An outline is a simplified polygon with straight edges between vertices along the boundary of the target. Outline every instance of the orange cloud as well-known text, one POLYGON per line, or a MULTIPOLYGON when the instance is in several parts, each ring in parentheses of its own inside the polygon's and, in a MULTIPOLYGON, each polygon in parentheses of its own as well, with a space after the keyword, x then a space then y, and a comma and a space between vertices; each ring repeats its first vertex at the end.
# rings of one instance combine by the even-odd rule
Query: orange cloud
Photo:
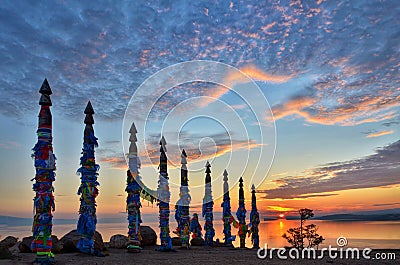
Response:
POLYGON ((383 136, 384 135, 392 134, 395 132, 392 130, 387 130, 378 132, 374 133, 371 133, 366 136, 366 138, 370 138, 383 136))
POLYGON ((111 168, 116 169, 126 170, 127 169, 127 165, 125 159, 121 157, 106 157, 98 159, 98 160, 100 164, 107 164, 111 166, 111 168))
POLYGON ((284 212, 296 210, 293 208, 278 206, 268 206, 268 209, 274 211, 284 212))
POLYGON ((344 126, 351 126, 373 122, 378 122, 396 117, 397 115, 395 111, 384 112, 399 105, 398 101, 399 97, 388 99, 382 96, 378 96, 374 97, 366 96, 359 101, 355 102, 348 102, 343 98, 339 98, 337 102, 339 106, 332 108, 325 108, 320 102, 321 99, 313 96, 299 96, 288 100, 282 104, 279 104, 272 107, 272 111, 275 119, 278 120, 288 116, 295 115, 305 118, 308 122, 329 125, 333 125, 338 124, 344 126))
MULTIPOLYGON (((276 83, 283 83, 289 81, 292 77, 293 79, 293 75, 273 75, 265 72, 261 70, 256 67, 251 65, 251 66, 244 67, 239 70, 244 73, 251 78, 255 80, 260 81, 276 83)), ((248 80, 243 74, 236 72, 232 72, 225 78, 225 82, 231 86, 237 83, 241 83, 249 81, 248 80)))
POLYGON ((297 97, 299 98, 294 98, 288 101, 281 105, 276 106, 273 108, 273 112, 274 118, 278 120, 287 116, 293 115, 295 114, 303 117, 307 119, 311 118, 308 112, 304 111, 304 109, 313 105, 317 101, 315 98, 307 97, 297 97))
POLYGON ((236 71, 230 72, 225 78, 224 83, 227 87, 219 85, 215 85, 212 90, 207 91, 207 98, 203 98, 195 104, 200 108, 204 107, 215 101, 225 94, 230 91, 229 87, 233 87, 235 84, 249 82, 248 78, 242 74, 243 73, 254 80, 259 81, 269 82, 276 83, 283 83, 289 81, 294 75, 275 75, 269 74, 261 70, 254 66, 248 66, 240 69, 241 73, 236 71))

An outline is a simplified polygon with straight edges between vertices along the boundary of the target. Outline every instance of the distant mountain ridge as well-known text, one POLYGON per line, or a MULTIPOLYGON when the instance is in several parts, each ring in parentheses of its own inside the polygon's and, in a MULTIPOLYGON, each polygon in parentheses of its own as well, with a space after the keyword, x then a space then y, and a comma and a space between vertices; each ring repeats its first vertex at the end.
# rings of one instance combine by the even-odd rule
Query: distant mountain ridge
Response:
MULTIPOLYGON (((25 218, 9 216, 1 216, 0 214, 0 225, 17 226, 28 226, 32 225, 33 219, 34 218, 25 218)), ((53 223, 56 224, 73 224, 77 222, 77 220, 73 219, 53 219, 53 223)))
MULTIPOLYGON (((400 208, 395 208, 391 209, 379 210, 366 211, 362 211, 351 213, 338 213, 320 216, 316 216, 310 219, 313 220, 320 220, 343 221, 400 221, 400 208)), ((298 220, 301 218, 298 216, 293 216, 286 216, 286 220, 298 220)), ((263 220, 265 221, 275 220, 279 218, 275 217, 268 216, 263 220)))
POLYGON ((328 215, 315 218, 312 219, 317 220, 323 220, 342 221, 396 221, 400 220, 400 214, 371 214, 367 215, 351 214, 335 214, 333 215, 328 215))
MULTIPOLYGON (((0 215, 0 226, 4 225, 9 226, 31 226, 33 221, 33 217, 31 218, 26 218, 0 215)), ((120 216, 118 217, 108 217, 98 218, 98 223, 123 223, 127 222, 125 216, 120 216)), ((77 223, 78 219, 73 218, 67 219, 63 219, 53 218, 53 225, 75 224, 77 223)), ((141 219, 148 219, 153 220, 151 219, 157 220, 157 215, 151 214, 143 214, 141 219)))

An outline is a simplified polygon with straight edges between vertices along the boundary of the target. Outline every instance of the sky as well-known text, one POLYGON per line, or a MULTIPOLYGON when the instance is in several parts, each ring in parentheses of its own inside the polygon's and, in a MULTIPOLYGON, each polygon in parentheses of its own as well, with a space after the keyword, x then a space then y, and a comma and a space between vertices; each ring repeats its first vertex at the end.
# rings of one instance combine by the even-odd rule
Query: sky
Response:
MULTIPOLYGON (((211 163, 215 211, 220 211, 223 169, 228 170, 233 211, 237 208, 237 181, 242 175, 245 182, 246 208, 250 209, 250 185, 256 183, 259 210, 262 215, 289 214, 307 206, 320 215, 324 214, 399 208, 400 176, 400 6, 398 1, 319 1, 191 1, 118 1, 103 1, 95 4, 89 1, 42 1, 35 3, 24 1, 3 1, 0 10, 0 180, 0 214, 24 217, 32 216, 33 199, 32 182, 35 172, 30 151, 37 141, 36 133, 40 84, 47 78, 53 91, 53 146, 57 161, 55 188, 56 208, 55 216, 59 218, 76 218, 79 206, 77 191, 80 181, 77 172, 82 145, 84 109, 89 99, 95 110, 95 134, 100 139, 95 159, 101 168, 99 174, 100 194, 97 200, 99 217, 125 213, 126 150, 129 125, 134 121, 138 128, 138 147, 142 162, 141 174, 145 184, 154 189, 157 185, 157 163, 160 136, 164 135, 167 141, 172 198, 171 204, 178 199, 181 148, 188 150, 189 181, 194 211, 198 211, 203 196, 204 166, 208 159, 211 163)), ((143 213, 156 213, 157 207, 143 202, 143 213)))

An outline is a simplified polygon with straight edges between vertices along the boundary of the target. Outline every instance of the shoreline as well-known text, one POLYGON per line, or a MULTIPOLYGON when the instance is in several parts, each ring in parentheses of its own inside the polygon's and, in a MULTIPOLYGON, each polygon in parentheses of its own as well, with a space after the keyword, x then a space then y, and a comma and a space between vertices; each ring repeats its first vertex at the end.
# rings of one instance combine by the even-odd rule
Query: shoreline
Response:
MULTIPOLYGON (((339 236, 345 236, 348 241, 348 247, 370 248, 375 249, 395 249, 400 248, 400 233, 399 235, 400 222, 360 222, 355 223, 324 221, 315 221, 314 223, 318 225, 320 234, 326 239, 320 246, 320 248, 337 245, 336 241, 339 236)), ((264 246, 265 242, 270 247, 282 247, 289 244, 281 236, 288 228, 297 226, 297 221, 281 221, 263 222, 259 224, 260 246, 264 246)), ((122 223, 112 223, 110 224, 98 223, 96 229, 102 235, 104 242, 110 241, 111 236, 118 234, 127 235, 127 222, 122 223)), ((20 239, 32 235, 31 226, 20 226, 16 227, 8 226, 0 226, 0 240, 10 235, 20 239)), ((60 239, 67 233, 76 228, 76 224, 69 224, 65 225, 53 225, 53 235, 55 235, 60 239)), ((222 242, 223 234, 223 224, 215 221, 214 226, 216 232, 215 239, 219 238, 222 242)), ((157 233, 157 243, 159 244, 158 232, 159 234, 158 222, 145 220, 144 226, 149 226, 157 233)), ((246 238, 246 246, 251 246, 251 238, 246 238)), ((171 223, 171 230, 176 228, 176 223, 171 223)), ((235 246, 238 246, 238 242, 234 242, 235 246)), ((232 230, 236 235, 236 229, 232 230)))
MULTIPOLYGON (((265 259, 261 259, 257 257, 257 250, 248 248, 244 249, 236 248, 195 246, 188 250, 182 250, 177 247, 174 248, 177 252, 164 252, 156 251, 157 246, 148 246, 143 248, 142 253, 128 253, 126 249, 120 249, 108 248, 106 252, 109 255, 105 257, 97 257, 81 253, 72 253, 56 254, 56 264, 60 265, 69 264, 82 265, 121 264, 173 264, 177 265, 190 263, 191 265, 210 264, 312 264, 330 263, 339 264, 375 264, 383 261, 387 264, 398 264, 400 259, 400 249, 373 249, 370 254, 371 259, 362 258, 362 254, 360 250, 361 259, 339 259, 341 258, 331 259, 327 253, 322 259, 292 259, 289 257, 285 260, 277 258, 277 251, 273 252, 272 259, 269 256, 269 252, 265 259), (383 253, 395 255, 395 259, 375 260, 376 253, 383 253)), ((0 264, 30 264, 35 259, 36 253, 21 253, 12 251, 14 255, 13 259, 5 260, 0 260, 0 264)), ((339 251, 336 251, 338 257, 340 257, 339 251)), ((321 251, 316 251, 320 255, 321 251)))

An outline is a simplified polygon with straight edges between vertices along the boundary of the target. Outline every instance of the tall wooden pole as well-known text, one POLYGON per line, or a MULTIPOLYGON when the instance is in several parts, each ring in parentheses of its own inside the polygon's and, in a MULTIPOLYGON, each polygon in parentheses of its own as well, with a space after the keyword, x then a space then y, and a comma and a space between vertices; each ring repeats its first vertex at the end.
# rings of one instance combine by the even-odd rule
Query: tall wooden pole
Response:
POLYGON ((181 178, 180 197, 177 203, 176 208, 176 212, 175 217, 177 221, 178 225, 177 232, 180 237, 182 245, 182 248, 189 248, 190 225, 189 206, 191 199, 189 192, 188 184, 188 180, 187 159, 186 161, 187 155, 183 148, 181 155, 181 178))
POLYGON ((256 197, 255 192, 256 194, 254 183, 252 186, 252 209, 250 213, 250 224, 251 226, 250 230, 253 246, 253 248, 258 249, 259 247, 259 228, 258 228, 260 221, 259 214, 257 208, 257 204, 256 197))
POLYGON ((231 224, 234 220, 234 217, 232 216, 230 202, 229 190, 228 177, 228 173, 225 169, 223 175, 224 176, 223 181, 224 181, 223 188, 224 195, 223 196, 223 201, 221 205, 223 209, 223 218, 222 218, 224 226, 223 232, 224 234, 224 242, 225 246, 232 246, 232 241, 234 241, 236 236, 232 236, 231 231, 231 224))
POLYGON ((127 248, 129 252, 133 253, 141 251, 140 244, 141 237, 140 230, 140 224, 142 223, 140 210, 141 206, 140 197, 141 191, 142 189, 138 182, 140 182, 141 178, 139 174, 140 164, 137 148, 136 142, 138 141, 136 136, 137 130, 134 123, 132 123, 129 133, 130 133, 130 139, 129 137, 130 144, 128 157, 129 161, 129 169, 127 172, 127 185, 126 189, 127 195, 126 203, 127 203, 126 209, 128 213, 128 236, 129 240, 127 248))
POLYGON ((38 140, 33 150, 34 165, 36 169, 36 176, 35 174, 33 189, 36 193, 34 200, 34 206, 35 214, 32 227, 33 237, 31 248, 37 254, 34 263, 39 264, 54 264, 54 255, 51 251, 52 247, 52 213, 55 209, 53 193, 54 189, 52 184, 55 179, 55 156, 53 152, 52 141, 52 115, 50 109, 52 105, 50 97, 52 91, 48 83, 47 79, 45 79, 39 91, 41 95, 39 102, 40 108, 37 133, 38 140))
POLYGON ((236 213, 237 219, 238 217, 239 226, 239 230, 238 232, 240 240, 240 248, 245 248, 245 241, 248 230, 248 226, 246 224, 246 215, 245 202, 243 186, 243 181, 242 177, 240 177, 239 182, 239 204, 238 209, 236 213))
POLYGON ((160 142, 160 149, 159 180, 157 192, 158 196, 159 216, 160 238, 161 244, 158 250, 161 251, 172 251, 172 240, 170 236, 169 222, 170 210, 169 206, 170 198, 170 193, 169 188, 167 168, 166 143, 165 139, 162 135, 160 142))
POLYGON ((212 246, 214 245, 213 238, 215 235, 215 231, 213 227, 213 204, 214 204, 212 196, 211 183, 211 174, 210 176, 211 171, 210 168, 211 166, 207 160, 206 167, 206 169, 205 174, 206 172, 205 183, 205 194, 203 200, 202 214, 205 219, 204 229, 205 231, 205 245, 208 246, 212 246))
POLYGON ((99 165, 95 163, 95 153, 94 149, 98 146, 97 139, 94 134, 93 126, 94 122, 93 116, 94 112, 91 102, 89 101, 84 111, 85 117, 84 121, 85 125, 83 146, 82 151, 82 156, 80 160, 81 167, 76 171, 81 174, 81 184, 78 190, 78 195, 81 195, 80 200, 79 218, 77 226, 77 232, 81 234, 82 236, 77 245, 78 250, 84 253, 97 255, 101 255, 100 251, 94 249, 94 234, 96 230, 97 219, 96 214, 96 202, 95 200, 98 195, 98 191, 97 187, 99 184, 97 180, 99 165))

